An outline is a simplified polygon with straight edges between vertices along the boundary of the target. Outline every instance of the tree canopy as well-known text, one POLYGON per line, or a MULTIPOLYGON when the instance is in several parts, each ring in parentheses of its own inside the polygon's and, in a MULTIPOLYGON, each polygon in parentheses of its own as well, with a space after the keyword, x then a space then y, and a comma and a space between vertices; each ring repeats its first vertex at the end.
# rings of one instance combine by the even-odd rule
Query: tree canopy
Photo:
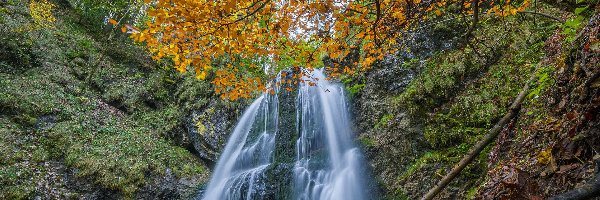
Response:
MULTIPOLYGON (((503 16, 513 15, 529 6, 529 0, 370 0, 363 1, 341 0, 290 1, 286 0, 212 0, 143 0, 150 5, 146 12, 151 19, 133 33, 130 37, 145 44, 156 60, 169 60, 177 71, 185 72, 193 69, 198 79, 210 81, 214 84, 215 92, 228 99, 249 98, 253 92, 268 89, 263 82, 278 70, 289 67, 301 67, 309 70, 318 67, 326 67, 332 76, 360 72, 368 69, 375 61, 398 51, 401 47, 399 42, 405 33, 427 21, 446 16, 469 18, 472 24, 470 29, 465 31, 466 38, 475 27, 480 14, 503 16), (352 62, 342 62, 352 52, 358 52, 352 62), (333 61, 330 66, 324 66, 323 61, 324 57, 333 61)), ((300 73, 295 78, 304 74, 300 73)))

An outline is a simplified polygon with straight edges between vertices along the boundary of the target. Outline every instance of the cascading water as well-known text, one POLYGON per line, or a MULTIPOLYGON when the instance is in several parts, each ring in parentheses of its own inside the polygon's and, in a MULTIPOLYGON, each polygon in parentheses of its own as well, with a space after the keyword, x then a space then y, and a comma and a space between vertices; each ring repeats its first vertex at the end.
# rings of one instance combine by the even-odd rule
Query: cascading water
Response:
POLYGON ((364 168, 360 151, 353 143, 344 92, 342 86, 325 81, 322 71, 314 70, 311 75, 311 81, 317 81, 317 86, 300 85, 295 99, 296 113, 295 120, 283 121, 285 117, 281 117, 279 91, 274 95, 265 94, 255 100, 242 116, 230 138, 216 166, 214 173, 202 198, 206 200, 270 199, 333 200, 354 200, 367 199, 368 190, 365 186, 364 168), (295 158, 288 163, 284 160, 278 160, 276 154, 286 151, 278 148, 295 149, 295 158), (283 123, 295 123, 296 130, 279 127, 283 123), (294 138, 295 142, 275 141, 280 138, 294 138), (282 142, 290 145, 275 145, 282 142), (292 137, 280 137, 287 134, 292 137))
POLYGON ((263 95, 255 100, 244 113, 229 139, 224 151, 220 157, 213 175, 210 181, 203 199, 211 200, 230 199, 260 199, 260 188, 264 188, 264 172, 273 160, 273 154, 278 115, 277 95, 263 95))

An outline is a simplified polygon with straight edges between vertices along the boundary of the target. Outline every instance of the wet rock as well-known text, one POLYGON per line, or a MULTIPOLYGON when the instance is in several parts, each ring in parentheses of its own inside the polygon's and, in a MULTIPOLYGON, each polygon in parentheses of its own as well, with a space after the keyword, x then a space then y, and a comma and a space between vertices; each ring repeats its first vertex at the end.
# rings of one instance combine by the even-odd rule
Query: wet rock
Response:
POLYGON ((57 122, 58 119, 57 116, 51 115, 47 115, 39 117, 38 117, 34 126, 35 126, 35 129, 39 131, 43 131, 51 129, 57 122))
MULTIPOLYGON (((406 113, 402 107, 398 107, 391 99, 402 93, 408 85, 424 68, 425 59, 437 52, 455 47, 455 41, 452 37, 452 30, 445 26, 418 30, 407 35, 402 42, 408 49, 395 55, 387 57, 372 68, 364 77, 365 86, 351 101, 352 110, 354 114, 355 130, 359 136, 358 141, 363 143, 366 159, 369 163, 379 183, 384 196, 397 193, 401 187, 403 192, 412 197, 428 187, 423 185, 422 177, 409 178, 410 182, 398 183, 398 177, 409 168, 411 163, 429 148, 423 134, 422 121, 417 118, 406 113)), ((427 171, 427 173, 435 174, 435 172, 427 171)))
POLYGON ((191 111, 191 113, 186 119, 184 124, 187 134, 182 136, 185 143, 190 143, 202 159, 216 163, 220 154, 222 151, 234 127, 242 106, 228 105, 219 102, 213 101, 204 109, 191 111))
POLYGON ((192 177, 188 179, 180 179, 174 175, 171 169, 167 168, 164 176, 157 176, 152 178, 150 182, 140 189, 136 196, 137 199, 188 199, 191 197, 195 196, 196 192, 195 186, 201 181, 201 179, 192 177))

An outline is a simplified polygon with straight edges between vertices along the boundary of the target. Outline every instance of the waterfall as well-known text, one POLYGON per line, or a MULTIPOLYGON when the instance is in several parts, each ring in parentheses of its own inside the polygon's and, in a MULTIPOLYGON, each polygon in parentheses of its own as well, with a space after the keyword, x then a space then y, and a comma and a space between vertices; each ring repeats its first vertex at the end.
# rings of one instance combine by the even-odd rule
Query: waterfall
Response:
POLYGON ((206 200, 272 199, 327 200, 354 200, 367 199, 367 190, 365 183, 363 159, 359 150, 353 143, 344 91, 342 86, 326 81, 322 70, 314 70, 311 74, 311 80, 318 82, 316 87, 303 83, 299 85, 294 100, 294 104, 283 104, 285 90, 277 91, 275 95, 265 94, 256 99, 244 113, 233 132, 216 166, 214 173, 202 198, 206 200), (296 116, 283 118, 280 106, 290 106, 295 106, 296 116), (287 150, 295 148, 295 158, 287 159, 278 159, 276 154, 287 150), (295 123, 295 128, 285 128, 281 124, 295 123), (287 143, 281 138, 293 138, 294 142, 287 143))

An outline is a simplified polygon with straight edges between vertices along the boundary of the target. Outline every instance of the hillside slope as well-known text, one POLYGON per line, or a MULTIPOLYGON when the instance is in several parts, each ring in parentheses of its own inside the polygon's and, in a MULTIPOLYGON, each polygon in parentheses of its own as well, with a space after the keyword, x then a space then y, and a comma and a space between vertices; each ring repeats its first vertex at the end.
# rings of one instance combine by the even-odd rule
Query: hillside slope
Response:
MULTIPOLYGON (((358 142, 362 143, 386 199, 418 199, 434 186, 507 111, 508 107, 532 74, 537 75, 520 113, 502 132, 496 142, 485 149, 437 198, 444 199, 489 198, 524 199, 546 198, 582 185, 593 177, 600 141, 598 130, 600 100, 597 75, 599 71, 598 8, 592 5, 576 33, 564 34, 560 24, 555 20, 534 15, 522 14, 501 19, 487 16, 483 17, 475 34, 472 47, 456 40, 467 27, 451 21, 437 24, 419 34, 425 38, 412 45, 408 56, 400 54, 401 62, 381 62, 370 72, 345 80, 346 86, 352 92, 358 142), (570 42, 566 38, 578 36, 577 40, 570 42)), ((540 3, 535 11, 569 19, 575 18, 569 7, 540 3)))
POLYGON ((152 61, 144 50, 130 41, 124 34, 108 39, 109 32, 84 19, 66 2, 58 0, 52 12, 57 21, 41 24, 33 18, 28 1, 1 1, 0 6, 0 151, 3 155, 0 160, 0 199, 15 199, 40 197, 44 199, 92 199, 139 198, 184 199, 195 194, 200 186, 206 183, 209 177, 209 171, 205 164, 214 162, 228 132, 243 107, 243 102, 233 103, 224 102, 213 96, 211 86, 190 76, 177 73, 152 61))

